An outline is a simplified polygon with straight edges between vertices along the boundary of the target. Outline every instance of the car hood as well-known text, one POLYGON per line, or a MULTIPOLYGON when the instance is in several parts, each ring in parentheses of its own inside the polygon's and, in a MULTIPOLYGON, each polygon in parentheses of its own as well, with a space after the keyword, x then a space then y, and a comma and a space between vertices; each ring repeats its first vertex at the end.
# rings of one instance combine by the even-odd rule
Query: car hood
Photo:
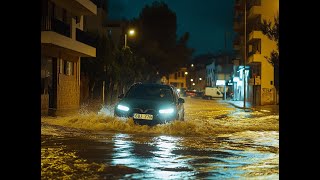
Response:
POLYGON ((127 106, 130 108, 151 109, 155 109, 156 110, 169 108, 174 107, 174 103, 170 101, 159 100, 141 99, 127 98, 129 99, 124 99, 119 102, 118 104, 125 105, 123 106, 127 106))

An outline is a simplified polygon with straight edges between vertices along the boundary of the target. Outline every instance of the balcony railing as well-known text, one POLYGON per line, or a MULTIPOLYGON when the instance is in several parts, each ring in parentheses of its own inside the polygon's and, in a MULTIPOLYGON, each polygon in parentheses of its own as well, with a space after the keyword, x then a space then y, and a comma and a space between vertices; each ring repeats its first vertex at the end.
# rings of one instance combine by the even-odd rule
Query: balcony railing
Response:
POLYGON ((247 26, 247 33, 249 33, 253 31, 261 31, 262 23, 254 23, 256 24, 251 24, 247 26))
POLYGON ((262 51, 256 50, 254 51, 248 52, 248 57, 249 57, 255 54, 259 54, 260 56, 261 52, 262 51))
POLYGON ((41 27, 41 31, 53 31, 62 35, 69 37, 71 37, 70 34, 70 25, 63 22, 59 20, 52 17, 42 17, 41 27))
POLYGON ((76 28, 76 40, 85 44, 89 45, 93 47, 96 47, 97 45, 97 40, 95 36, 91 34, 89 34, 89 33, 76 28))
POLYGON ((247 3, 247 10, 248 10, 253 6, 261 6, 261 0, 249 0, 247 3))

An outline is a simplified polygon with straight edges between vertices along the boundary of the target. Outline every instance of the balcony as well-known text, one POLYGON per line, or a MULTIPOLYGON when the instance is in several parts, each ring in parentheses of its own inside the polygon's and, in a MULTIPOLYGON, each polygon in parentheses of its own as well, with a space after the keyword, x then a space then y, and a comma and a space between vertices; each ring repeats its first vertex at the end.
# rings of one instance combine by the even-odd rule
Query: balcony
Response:
POLYGON ((70 32, 70 25, 67 24, 57 19, 50 17, 42 17, 41 30, 42 31, 52 31, 58 33, 67 37, 71 37, 70 32))
POLYGON ((240 50, 240 39, 238 38, 234 40, 233 43, 233 49, 236 50, 240 50))
POLYGON ((92 1, 86 0, 52 0, 53 2, 59 6, 64 8, 76 15, 97 15, 97 7, 92 1))
POLYGON ((248 14, 248 19, 251 19, 257 17, 257 16, 262 14, 262 7, 260 6, 252 6, 249 11, 248 14))
POLYGON ((248 53, 248 60, 247 58, 248 63, 262 62, 265 58, 259 53, 251 52, 252 53, 248 53))
MULTIPOLYGON (((77 42, 76 37, 72 38, 71 39, 71 34, 70 32, 72 28, 70 25, 66 24, 63 22, 53 18, 47 17, 43 17, 42 19, 41 30, 41 39, 42 51, 48 51, 48 53, 51 53, 56 54, 60 52, 64 52, 68 54, 70 54, 74 56, 87 57, 96 57, 96 48, 95 48, 90 45, 84 44, 86 43, 90 44, 93 40, 89 40, 89 38, 80 38, 82 40, 77 42)), ((74 26, 73 29, 77 29, 74 26)), ((82 36, 78 35, 78 37, 82 36)))
POLYGON ((236 21, 234 21, 233 25, 234 31, 240 31, 241 29, 240 22, 236 21))
POLYGON ((264 35, 263 35, 262 31, 258 30, 260 31, 255 30, 250 32, 248 40, 250 40, 247 42, 250 42, 256 39, 262 39, 264 35))
POLYGON ((96 37, 93 35, 87 32, 80 30, 81 29, 76 29, 76 40, 85 44, 89 45, 93 47, 96 47, 96 37))

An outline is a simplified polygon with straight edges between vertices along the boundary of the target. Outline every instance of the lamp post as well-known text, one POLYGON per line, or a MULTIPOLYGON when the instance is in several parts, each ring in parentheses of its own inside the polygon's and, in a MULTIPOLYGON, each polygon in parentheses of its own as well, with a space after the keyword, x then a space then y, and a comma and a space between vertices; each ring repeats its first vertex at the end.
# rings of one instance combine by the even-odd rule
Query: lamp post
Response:
MULTIPOLYGON (((131 36, 135 35, 135 30, 134 29, 130 29, 128 32, 129 36, 131 36)), ((125 33, 125 42, 124 46, 126 49, 127 45, 127 33, 125 33)))
POLYGON ((243 107, 245 110, 246 106, 246 58, 247 54, 245 53, 247 53, 246 46, 246 40, 247 42, 246 35, 246 12, 247 14, 246 9, 246 5, 247 1, 245 0, 244 3, 245 1, 244 10, 244 52, 245 50, 244 55, 244 100, 243 107))

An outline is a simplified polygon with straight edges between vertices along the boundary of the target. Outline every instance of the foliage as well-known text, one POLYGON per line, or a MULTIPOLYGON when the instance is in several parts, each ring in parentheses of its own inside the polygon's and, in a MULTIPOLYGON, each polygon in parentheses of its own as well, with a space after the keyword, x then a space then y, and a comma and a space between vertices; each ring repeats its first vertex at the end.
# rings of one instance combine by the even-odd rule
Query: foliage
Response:
POLYGON ((156 1, 150 6, 146 5, 142 10, 140 14, 138 19, 133 20, 131 23, 136 27, 139 34, 136 38, 136 43, 132 46, 134 51, 139 57, 144 57, 147 63, 161 76, 175 71, 186 64, 187 60, 191 57, 193 50, 187 47, 187 42, 189 38, 189 33, 185 33, 177 42, 177 37, 176 33, 177 27, 177 22, 176 14, 163 2, 156 1))
POLYGON ((271 40, 276 41, 277 45, 277 49, 272 51, 270 55, 270 57, 265 57, 274 67, 274 84, 276 89, 279 90, 279 14, 276 14, 278 15, 274 17, 274 23, 270 22, 272 21, 263 20, 262 26, 261 27, 263 34, 264 34, 271 40))
POLYGON ((274 25, 271 21, 263 20, 263 22, 261 28, 262 32, 271 40, 275 41, 277 44, 277 50, 273 50, 270 55, 270 57, 267 57, 268 61, 274 66, 279 66, 279 13, 278 15, 274 17, 274 25))

